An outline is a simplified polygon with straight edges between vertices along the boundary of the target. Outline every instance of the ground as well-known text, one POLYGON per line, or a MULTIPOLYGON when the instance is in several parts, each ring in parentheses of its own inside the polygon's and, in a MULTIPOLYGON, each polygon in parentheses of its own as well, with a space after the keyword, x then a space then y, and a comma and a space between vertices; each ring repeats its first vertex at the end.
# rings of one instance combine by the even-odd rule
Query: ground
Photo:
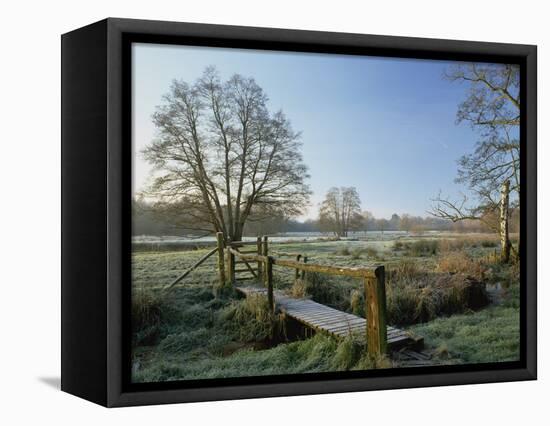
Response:
MULTIPOLYGON (((208 249, 182 251, 147 251, 133 253, 133 380, 139 382, 321 372, 371 368, 399 367, 399 362, 386 359, 374 360, 366 358, 362 347, 352 339, 339 342, 329 336, 317 335, 269 315, 264 299, 244 299, 230 288, 219 288, 214 257, 198 268, 170 292, 163 293, 162 289, 206 253, 208 249)), ((493 235, 461 235, 428 233, 423 235, 384 236, 360 238, 355 241, 321 241, 271 245, 272 249, 306 254, 309 262, 346 266, 385 265, 388 314, 388 322, 424 337, 427 350, 438 363, 478 363, 516 360, 519 356, 519 269, 516 264, 501 266, 496 258, 497 240, 493 235), (488 290, 471 292, 481 287, 488 290)), ((294 282, 294 271, 276 267, 274 271, 275 287, 298 296, 304 295, 342 310, 364 316, 362 285, 357 279, 309 274, 304 281, 294 282)))

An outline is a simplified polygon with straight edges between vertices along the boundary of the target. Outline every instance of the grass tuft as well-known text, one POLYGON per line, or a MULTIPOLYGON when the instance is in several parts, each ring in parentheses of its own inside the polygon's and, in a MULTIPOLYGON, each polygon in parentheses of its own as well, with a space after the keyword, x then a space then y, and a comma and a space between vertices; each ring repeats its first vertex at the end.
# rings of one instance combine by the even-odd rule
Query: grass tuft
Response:
POLYGON ((222 314, 221 320, 227 322, 226 327, 238 337, 238 339, 244 342, 258 342, 273 338, 276 332, 285 330, 279 316, 271 313, 267 299, 264 295, 251 295, 244 299, 232 303, 222 314))
POLYGON ((351 255, 351 251, 349 247, 347 246, 343 246, 345 247, 338 248, 335 253, 336 255, 341 256, 349 256, 351 255))
POLYGON ((414 257, 433 256, 437 254, 439 247, 439 240, 418 240, 407 246, 408 255, 414 257))
POLYGON ((355 366, 359 361, 364 351, 364 343, 360 341, 357 337, 350 334, 341 342, 339 344, 333 356, 331 364, 332 368, 336 370, 349 370, 355 366))
POLYGON ((464 252, 449 252, 439 258, 437 264, 436 270, 440 272, 459 273, 465 274, 473 277, 479 280, 485 280, 486 268, 482 261, 473 259, 464 252))

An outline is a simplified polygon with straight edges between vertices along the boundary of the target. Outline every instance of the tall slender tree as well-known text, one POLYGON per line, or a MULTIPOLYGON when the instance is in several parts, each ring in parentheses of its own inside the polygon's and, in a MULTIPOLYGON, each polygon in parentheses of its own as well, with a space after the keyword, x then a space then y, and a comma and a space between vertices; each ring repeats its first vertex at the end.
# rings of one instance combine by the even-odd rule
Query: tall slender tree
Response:
POLYGON ((480 134, 473 153, 460 157, 458 170, 457 183, 464 184, 474 196, 473 200, 466 196, 459 200, 452 200, 439 194, 435 200, 431 213, 438 217, 449 219, 454 222, 466 220, 479 220, 499 234, 501 239, 501 260, 506 263, 510 258, 510 252, 513 247, 508 236, 510 202, 519 207, 520 175, 519 149, 520 100, 519 81, 519 67, 514 65, 496 64, 462 64, 450 68, 446 76, 450 81, 469 84, 469 91, 465 100, 459 105, 457 113, 457 122, 468 122, 480 134), (499 215, 499 224, 487 219, 499 215))

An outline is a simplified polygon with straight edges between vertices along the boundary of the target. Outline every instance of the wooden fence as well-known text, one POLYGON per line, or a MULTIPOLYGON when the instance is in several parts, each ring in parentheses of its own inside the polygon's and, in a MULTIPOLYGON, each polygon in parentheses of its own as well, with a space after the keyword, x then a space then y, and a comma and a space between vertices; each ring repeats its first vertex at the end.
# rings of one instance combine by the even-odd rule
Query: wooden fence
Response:
POLYGON ((384 266, 354 268, 308 263, 306 257, 299 253, 292 253, 271 251, 279 257, 269 256, 269 244, 267 235, 252 242, 234 242, 224 243, 223 234, 218 233, 217 239, 218 243, 218 266, 220 283, 234 285, 237 280, 236 272, 251 272, 258 280, 263 282, 267 290, 268 303, 273 312, 275 308, 275 303, 273 287, 273 266, 295 269, 295 279, 305 278, 305 272, 311 272, 359 278, 363 281, 365 299, 367 350, 372 355, 379 355, 387 352, 385 275, 384 266), (246 270, 236 268, 237 262, 247 266, 246 270), (245 248, 250 246, 255 246, 252 250, 245 248), (283 259, 283 257, 290 257, 295 259, 283 259), (251 265, 256 265, 254 270, 251 265))
POLYGON ((233 285, 238 281, 249 279, 264 283, 267 290, 268 303, 273 313, 275 309, 275 302, 273 286, 273 266, 295 269, 295 279, 305 279, 306 272, 312 272, 332 275, 353 277, 363 280, 365 299, 367 349, 370 354, 375 355, 386 353, 387 347, 385 277, 384 266, 355 268, 316 264, 308 262, 308 258, 300 253, 294 253, 272 250, 277 257, 270 255, 268 236, 258 237, 256 241, 225 242, 222 232, 217 234, 217 247, 207 253, 165 288, 165 292, 170 290, 210 257, 217 253, 217 262, 220 285, 233 285), (248 273, 245 277, 236 274, 248 273), (241 270, 236 267, 242 265, 241 270))

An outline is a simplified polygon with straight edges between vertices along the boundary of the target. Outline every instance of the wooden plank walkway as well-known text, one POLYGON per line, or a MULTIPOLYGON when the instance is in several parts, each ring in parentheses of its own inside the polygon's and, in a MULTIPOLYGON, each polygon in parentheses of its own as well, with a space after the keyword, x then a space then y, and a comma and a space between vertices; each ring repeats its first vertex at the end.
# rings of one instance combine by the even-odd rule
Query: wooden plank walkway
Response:
MULTIPOLYGON (((309 328, 329 334, 339 339, 344 338, 351 333, 361 336, 365 336, 366 326, 366 319, 355 315, 344 312, 338 310, 305 298, 299 299, 293 298, 285 295, 281 292, 275 290, 274 295, 276 308, 290 317, 298 321, 309 328)), ((412 335, 402 330, 389 326, 387 328, 387 338, 388 348, 393 351, 406 347, 411 347, 418 348, 423 346, 423 339, 412 335)), ((265 288, 252 286, 242 287, 235 287, 240 292, 246 296, 260 294, 264 295, 268 292, 265 288)))

